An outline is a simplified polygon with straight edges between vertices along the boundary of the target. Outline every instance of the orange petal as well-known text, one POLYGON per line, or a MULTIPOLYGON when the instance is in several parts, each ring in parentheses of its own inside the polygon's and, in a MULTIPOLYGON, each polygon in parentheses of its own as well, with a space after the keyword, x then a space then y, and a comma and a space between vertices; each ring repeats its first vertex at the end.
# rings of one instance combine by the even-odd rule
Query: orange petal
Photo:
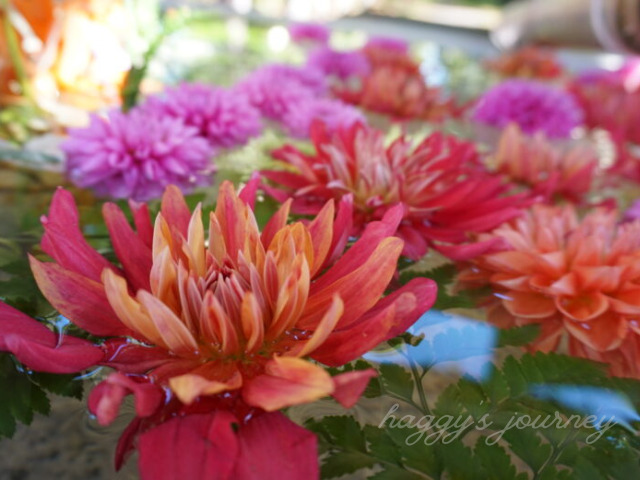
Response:
POLYGON ((338 294, 349 307, 342 317, 339 324, 340 328, 345 328, 357 320, 376 304, 386 289, 396 270, 397 262, 403 248, 403 241, 395 237, 388 237, 381 241, 365 262, 357 268, 321 290, 315 289, 313 284, 307 304, 305 318, 301 320, 300 325, 304 328, 314 328, 332 301, 333 295, 338 294))
POLYGON ((333 230, 333 221, 335 213, 334 201, 329 201, 309 224, 308 229, 312 239, 314 255, 313 254, 314 262, 311 268, 311 276, 313 277, 319 272, 325 261, 329 253, 334 233, 333 230))
POLYGON ((245 353, 251 353, 257 351, 262 345, 264 337, 264 325, 263 314, 254 294, 249 292, 244 295, 242 300, 241 313, 241 320, 243 333, 246 340, 245 353))
POLYGON ((104 270, 102 277, 106 295, 111 306, 119 318, 128 328, 139 333, 152 344, 164 346, 163 342, 155 326, 147 313, 138 302, 129 295, 127 284, 125 280, 121 277, 109 270, 104 270))
POLYGON ((565 315, 571 319, 577 321, 589 321, 603 314, 609 307, 609 302, 606 296, 599 292, 586 292, 577 296, 571 297, 557 297, 555 302, 558 309, 565 315))
POLYGON ((289 406, 311 402, 331 394, 334 390, 334 383, 331 377, 323 368, 301 359, 292 357, 275 357, 266 365, 265 374, 258 376, 247 382, 242 392, 244 401, 249 405, 261 408, 267 411, 274 411, 289 406))
POLYGON ((556 312, 556 307, 553 300, 542 295, 534 293, 510 292, 504 296, 501 296, 504 307, 513 315, 517 317, 530 318, 542 318, 550 316, 556 312))
POLYGON ((164 346, 172 352, 178 354, 191 354, 197 352, 198 345, 195 339, 179 317, 168 307, 160 300, 147 291, 140 290, 136 297, 139 303, 143 305, 147 312, 151 322, 153 323, 162 339, 164 346))
POLYGON ((224 380, 219 379, 220 373, 218 364, 208 363, 192 372, 174 377, 169 379, 169 386, 181 402, 185 404, 191 404, 198 397, 204 395, 212 395, 231 390, 236 390, 242 387, 243 382, 241 374, 234 368, 234 372, 224 380))
POLYGON ((344 311, 344 304, 339 296, 335 295, 332 303, 310 338, 304 344, 299 343, 286 353, 287 356, 303 357, 310 354, 324 342, 333 331, 342 315, 344 311), (301 348, 296 348, 299 344, 301 348))
POLYGON ((628 315, 640 315, 640 289, 633 289, 620 292, 618 292, 614 295, 610 296, 609 300, 612 310, 619 314, 628 315))
POLYGON ((601 352, 612 350, 618 347, 622 342, 628 333, 628 324, 624 317, 611 312, 608 312, 588 322, 578 322, 565 318, 564 323, 565 327, 573 337, 579 340, 591 349, 601 352))

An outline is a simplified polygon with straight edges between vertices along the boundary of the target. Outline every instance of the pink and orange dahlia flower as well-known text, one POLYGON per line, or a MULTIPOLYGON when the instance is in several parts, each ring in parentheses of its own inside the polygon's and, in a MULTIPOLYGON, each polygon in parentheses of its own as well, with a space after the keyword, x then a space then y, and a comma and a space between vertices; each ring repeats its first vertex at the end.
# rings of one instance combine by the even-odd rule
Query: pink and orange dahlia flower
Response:
POLYGON ((596 209, 580 221, 573 206, 556 207, 537 205, 521 217, 481 237, 501 240, 505 244, 502 251, 477 257, 460 276, 461 286, 490 285, 494 292, 488 306, 489 320, 502 328, 535 323, 541 325, 541 334, 532 346, 534 350, 551 351, 559 347, 563 338, 567 338, 570 354, 610 363, 613 374, 640 377, 640 325, 637 318, 640 313, 640 220, 618 225, 615 211, 596 209))
POLYGON ((70 193, 61 189, 54 196, 49 215, 43 218, 45 231, 41 247, 55 262, 31 261, 33 273, 45 297, 60 313, 86 332, 105 339, 98 344, 65 335, 60 343, 49 329, 5 305, 0 308, 0 348, 11 352, 29 368, 47 371, 72 371, 98 364, 116 369, 90 393, 89 406, 102 425, 113 421, 125 396, 134 393, 137 417, 124 432, 117 453, 119 465, 140 435, 142 478, 178 478, 154 475, 159 471, 184 472, 187 466, 170 451, 178 440, 197 450, 210 441, 212 461, 192 467, 214 472, 224 462, 230 473, 219 478, 253 478, 242 468, 261 457, 255 442, 270 443, 271 437, 263 429, 274 423, 274 440, 279 448, 298 441, 313 451, 296 452, 313 463, 304 465, 306 478, 317 476, 316 442, 276 411, 284 407, 312 401, 330 395, 345 406, 354 405, 374 372, 369 370, 331 376, 315 361, 336 367, 357 358, 377 344, 405 331, 434 303, 436 285, 429 279, 418 279, 384 297, 404 244, 393 236, 403 216, 402 207, 392 209, 378 222, 372 223, 344 255, 352 206, 345 200, 337 207, 329 200, 311 222, 286 224, 291 202, 285 202, 260 233, 250 205, 258 182, 253 180, 239 196, 229 182, 222 184, 215 211, 208 215, 209 226, 205 229, 200 205, 191 214, 178 188, 168 187, 153 225, 146 205, 131 204, 136 232, 116 204, 105 204, 103 212, 119 265, 110 263, 86 242, 79 228, 78 213, 70 193), (168 448, 151 459, 149 451, 159 444, 168 448), (189 413, 204 416, 195 422, 184 416, 189 413), (231 425, 240 425, 237 435, 231 425))
POLYGON ((299 214, 318 214, 329 199, 338 200, 351 197, 354 204, 354 225, 351 233, 358 236, 370 222, 380 220, 391 210, 400 208, 404 211, 396 234, 405 240, 403 255, 416 260, 425 254, 430 245, 451 258, 460 259, 475 255, 489 247, 491 243, 464 245, 469 240, 468 233, 488 231, 517 216, 524 202, 524 195, 503 196, 511 187, 484 169, 474 145, 440 133, 433 133, 416 146, 410 139, 402 136, 386 147, 383 132, 360 124, 330 134, 322 123, 312 125, 312 139, 316 151, 310 155, 288 145, 272 153, 274 157, 292 167, 292 171, 267 171, 262 173, 276 186, 264 188, 280 202, 292 197, 292 211, 299 214))
POLYGON ((556 194, 575 202, 580 202, 591 189, 598 163, 598 158, 594 151, 589 147, 577 145, 570 148, 551 143, 543 134, 537 134, 532 137, 525 135, 516 124, 511 124, 503 131, 496 151, 492 156, 491 160, 494 168, 499 172, 505 174, 511 181, 523 184, 530 188, 534 195, 541 195, 550 201, 556 194))

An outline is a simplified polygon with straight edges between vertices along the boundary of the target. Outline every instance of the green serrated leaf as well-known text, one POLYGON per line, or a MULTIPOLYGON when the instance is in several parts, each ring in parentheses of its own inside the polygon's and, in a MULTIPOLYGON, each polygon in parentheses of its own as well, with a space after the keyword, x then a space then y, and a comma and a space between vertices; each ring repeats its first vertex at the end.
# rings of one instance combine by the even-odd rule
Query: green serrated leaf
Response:
POLYGON ((407 400, 411 401, 413 397, 414 387, 414 383, 413 378, 409 371, 400 365, 390 363, 380 364, 378 368, 380 375, 380 381, 384 389, 388 392, 393 393, 407 400))
POLYGON ((357 452, 347 451, 345 452, 338 452, 331 455, 324 459, 321 466, 321 477, 327 479, 334 478, 353 473, 365 468, 370 468, 377 464, 375 459, 365 453, 357 452))
POLYGON ((497 444, 487 444, 482 438, 475 444, 474 452, 481 463, 484 471, 486 480, 527 480, 527 475, 523 473, 519 474, 511 462, 511 458, 501 446, 497 444))
POLYGON ((34 382, 49 392, 68 397, 82 399, 83 393, 83 382, 74 375, 59 375, 46 373, 34 372, 31 376, 34 382))

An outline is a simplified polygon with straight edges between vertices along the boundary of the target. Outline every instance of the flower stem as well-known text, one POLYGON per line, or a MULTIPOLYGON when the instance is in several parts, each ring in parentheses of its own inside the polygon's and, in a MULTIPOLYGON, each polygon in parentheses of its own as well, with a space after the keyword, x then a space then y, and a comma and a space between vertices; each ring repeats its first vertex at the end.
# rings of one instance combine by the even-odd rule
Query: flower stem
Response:
POLYGON ((17 80, 20 85, 22 96, 26 98, 29 102, 33 103, 33 98, 31 86, 23 60, 22 54, 20 49, 19 38, 11 22, 10 15, 10 9, 9 0, 0 0, 0 15, 10 58, 17 80))

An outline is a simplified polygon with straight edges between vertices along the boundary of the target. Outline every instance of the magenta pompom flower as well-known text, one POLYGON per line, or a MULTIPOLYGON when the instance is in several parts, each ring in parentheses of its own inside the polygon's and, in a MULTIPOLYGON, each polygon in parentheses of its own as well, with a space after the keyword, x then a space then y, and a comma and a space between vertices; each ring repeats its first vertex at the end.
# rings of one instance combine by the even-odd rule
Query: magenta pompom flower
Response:
POLYGON ((510 123, 516 123, 525 133, 543 132, 548 138, 568 138, 572 130, 583 123, 583 112, 571 95, 561 90, 534 81, 518 80, 508 80, 497 85, 484 94, 480 99, 473 115, 475 121, 499 128, 505 127, 510 123))
POLYGON ((89 127, 71 130, 69 139, 61 145, 66 155, 66 171, 71 181, 79 187, 91 189, 99 195, 114 198, 127 198, 139 201, 144 201, 161 196, 166 186, 173 184, 187 192, 198 186, 210 183, 214 167, 210 160, 214 153, 207 141, 199 136, 197 130, 184 124, 180 119, 164 116, 151 115, 140 110, 133 110, 128 115, 114 109, 105 117, 92 115, 89 127))
POLYGON ((308 138, 310 133, 310 128, 315 119, 323 122, 328 132, 331 133, 341 128, 347 128, 356 123, 366 123, 364 115, 356 108, 346 104, 338 100, 312 98, 293 105, 285 117, 282 122, 285 128, 292 136, 300 138, 308 138))
POLYGON ((212 147, 218 147, 227 148, 245 144, 249 139, 260 134, 262 127, 260 112, 250 104, 245 95, 235 91, 195 83, 193 84, 183 84, 177 87, 167 89, 162 95, 157 95, 149 98, 142 108, 152 115, 164 115, 182 120, 185 124, 196 128, 201 136, 207 139, 212 147))
POLYGON ((294 105, 311 98, 325 95, 327 90, 326 80, 322 72, 309 68, 301 68, 285 65, 269 65, 269 66, 256 70, 237 85, 236 90, 246 96, 254 107, 258 109, 265 117, 281 122, 294 105))
POLYGON ((353 77, 363 77, 369 74, 371 70, 371 66, 366 56, 361 51, 338 51, 326 46, 315 49, 309 56, 307 62, 307 66, 318 70, 328 76, 331 76, 343 81, 353 77))
POLYGON ((288 28, 292 40, 297 43, 304 43, 325 45, 329 40, 331 33, 329 28, 324 25, 316 23, 293 23, 288 28))

